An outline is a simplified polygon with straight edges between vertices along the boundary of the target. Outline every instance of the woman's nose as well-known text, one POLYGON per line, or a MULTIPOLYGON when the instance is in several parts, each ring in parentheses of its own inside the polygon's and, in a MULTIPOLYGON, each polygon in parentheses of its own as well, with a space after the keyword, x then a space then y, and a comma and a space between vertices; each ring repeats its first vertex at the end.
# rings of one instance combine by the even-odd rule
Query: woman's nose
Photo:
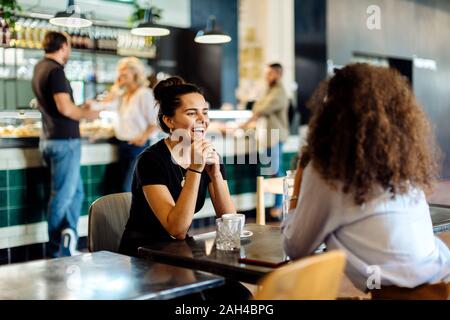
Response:
POLYGON ((197 121, 199 122, 203 122, 201 123, 205 122, 206 117, 205 116, 203 113, 200 113, 197 117, 197 121))

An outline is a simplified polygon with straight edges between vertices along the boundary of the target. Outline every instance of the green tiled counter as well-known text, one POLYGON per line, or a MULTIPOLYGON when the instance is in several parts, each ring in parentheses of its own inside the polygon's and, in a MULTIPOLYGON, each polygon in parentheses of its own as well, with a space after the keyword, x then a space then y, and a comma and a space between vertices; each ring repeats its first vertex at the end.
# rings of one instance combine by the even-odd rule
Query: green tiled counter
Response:
MULTIPOLYGON (((46 218, 46 207, 48 202, 50 186, 50 180, 49 171, 43 167, 40 153, 37 148, 2 148, 0 152, 0 249, 36 243, 48 242, 46 218)), ((83 217, 79 220, 78 230, 82 236, 87 235, 87 209, 91 201, 107 193, 114 192, 108 185, 108 177, 115 177, 108 172, 114 172, 115 163, 117 158, 115 146, 109 143, 87 144, 82 145, 82 167, 81 171, 86 195, 83 205, 83 217)))
MULTIPOLYGON (((47 242, 46 208, 49 196, 50 184, 50 179, 48 170, 42 166, 41 158, 38 149, 1 149, 0 162, 0 249, 36 243, 47 242)), ((88 209, 91 203, 103 195, 116 192, 115 187, 117 183, 113 180, 116 176, 116 146, 108 143, 102 144, 85 144, 82 148, 81 172, 83 180, 85 196, 81 217, 79 221, 78 230, 80 236, 87 236, 87 219, 88 209)), ((237 161, 233 151, 225 145, 217 149, 223 156, 229 186, 235 205, 239 211, 250 210, 255 207, 256 176, 260 173, 258 164, 229 164, 237 161)), ((286 144, 283 164, 285 169, 289 169, 292 160, 298 149, 299 141, 297 136, 292 136, 286 144)), ((212 203, 208 198, 202 211, 195 216, 196 219, 207 217, 214 215, 212 203)), ((273 198, 267 197, 268 205, 272 202, 273 198)))

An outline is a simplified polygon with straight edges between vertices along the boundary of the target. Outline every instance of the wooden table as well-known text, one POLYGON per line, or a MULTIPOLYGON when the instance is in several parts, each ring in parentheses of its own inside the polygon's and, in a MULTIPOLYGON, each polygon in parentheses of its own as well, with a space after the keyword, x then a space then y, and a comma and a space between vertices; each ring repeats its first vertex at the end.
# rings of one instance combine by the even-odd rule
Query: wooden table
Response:
POLYGON ((241 251, 224 251, 216 250, 214 243, 214 234, 200 238, 192 238, 182 241, 174 241, 145 246, 138 249, 141 256, 146 257, 154 261, 199 270, 206 271, 239 281, 250 283, 256 283, 265 275, 273 270, 273 268, 238 262, 240 257, 249 257, 258 258, 276 261, 286 261, 287 257, 282 247, 282 241, 281 232, 279 227, 265 225, 247 224, 244 229, 254 232, 252 236, 246 239, 241 240, 241 251))
POLYGON ((169 299, 182 296, 224 284, 224 279, 221 277, 187 269, 149 262, 145 259, 134 258, 105 251, 88 253, 77 256, 9 265, 0 267, 0 299, 53 300, 59 300, 74 299, 78 300, 127 299, 169 299))

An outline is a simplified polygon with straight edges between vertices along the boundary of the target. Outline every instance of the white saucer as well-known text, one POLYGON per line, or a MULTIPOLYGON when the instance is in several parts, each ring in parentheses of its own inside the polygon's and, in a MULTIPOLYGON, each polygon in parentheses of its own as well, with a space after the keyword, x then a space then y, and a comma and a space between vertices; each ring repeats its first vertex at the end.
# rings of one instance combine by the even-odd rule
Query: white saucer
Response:
POLYGON ((252 231, 244 230, 243 230, 240 236, 242 238, 247 238, 252 236, 253 234, 253 232, 252 231))

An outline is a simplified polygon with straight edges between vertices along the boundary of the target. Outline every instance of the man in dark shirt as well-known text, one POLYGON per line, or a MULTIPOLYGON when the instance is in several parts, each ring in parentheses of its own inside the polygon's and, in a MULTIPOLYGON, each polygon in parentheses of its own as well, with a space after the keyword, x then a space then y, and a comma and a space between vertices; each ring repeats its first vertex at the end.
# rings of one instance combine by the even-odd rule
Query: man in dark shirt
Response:
POLYGON ((84 196, 80 170, 81 146, 79 124, 79 120, 84 119, 93 120, 98 118, 98 111, 94 111, 87 108, 79 108, 74 103, 71 86, 64 73, 64 66, 67 62, 71 53, 70 42, 65 34, 51 31, 45 35, 43 42, 45 53, 44 58, 36 64, 32 81, 32 88, 37 99, 42 116, 43 130, 40 142, 40 149, 46 165, 50 167, 51 175, 51 192, 48 210, 48 226, 49 240, 47 248, 47 256, 52 257, 65 256, 75 254, 77 240, 77 225, 84 196))

